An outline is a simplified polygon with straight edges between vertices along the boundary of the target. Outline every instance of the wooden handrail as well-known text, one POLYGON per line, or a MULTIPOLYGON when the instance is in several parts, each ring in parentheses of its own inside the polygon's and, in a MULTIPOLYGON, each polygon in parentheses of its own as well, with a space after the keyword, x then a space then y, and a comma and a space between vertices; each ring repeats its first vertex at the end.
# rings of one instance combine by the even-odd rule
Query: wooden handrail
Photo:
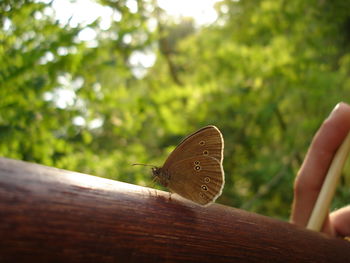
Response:
POLYGON ((304 229, 282 221, 237 209, 217 204, 201 207, 169 194, 165 192, 88 175, 0 157, 0 262, 212 262, 348 262, 350 258, 350 243, 346 241, 304 229))

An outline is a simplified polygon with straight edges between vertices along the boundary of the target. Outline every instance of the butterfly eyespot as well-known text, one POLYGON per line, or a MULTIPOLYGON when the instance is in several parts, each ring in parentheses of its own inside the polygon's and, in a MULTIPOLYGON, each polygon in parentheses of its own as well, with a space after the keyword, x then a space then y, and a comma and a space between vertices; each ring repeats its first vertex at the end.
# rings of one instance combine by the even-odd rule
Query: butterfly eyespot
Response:
POLYGON ((205 183, 209 183, 211 181, 209 177, 205 177, 204 180, 205 183))
POLYGON ((200 162, 199 161, 195 161, 194 163, 196 166, 200 164, 200 162))
POLYGON ((199 196, 206 201, 209 201, 209 199, 206 195, 201 192, 199 192, 199 196))
POLYGON ((200 140, 199 145, 204 146, 205 145, 205 141, 201 141, 200 140))
POLYGON ((202 190, 207 191, 208 189, 209 188, 205 185, 203 185, 201 186, 202 190))
POLYGON ((209 153, 209 151, 208 150, 204 150, 203 153, 203 155, 208 155, 209 153))
POLYGON ((198 165, 197 165, 193 168, 197 171, 200 171, 201 169, 202 168, 198 165))

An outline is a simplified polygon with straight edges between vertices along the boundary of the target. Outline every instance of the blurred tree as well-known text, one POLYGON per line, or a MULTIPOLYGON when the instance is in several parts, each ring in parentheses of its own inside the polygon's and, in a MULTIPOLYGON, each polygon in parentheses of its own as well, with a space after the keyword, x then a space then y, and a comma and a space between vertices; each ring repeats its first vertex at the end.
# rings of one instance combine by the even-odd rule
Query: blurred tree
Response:
MULTIPOLYGON (((349 100, 350 78, 349 36, 350 6, 348 1, 316 1, 252 0, 238 1, 222 0, 215 5, 219 16, 212 25, 198 26, 190 19, 177 20, 170 17, 151 0, 136 1, 124 0, 115 1, 103 0, 98 2, 111 10, 111 26, 103 29, 99 20, 76 26, 60 23, 53 15, 51 3, 28 0, 4 0, 0 5, 0 155, 150 186, 151 175, 146 167, 131 167, 131 163, 138 162, 160 165, 182 137, 207 124, 217 125, 223 132, 225 139, 225 156, 226 186, 219 202, 276 217, 287 218, 292 197, 292 182, 314 133, 327 114, 338 101, 349 100), (78 36, 85 30, 95 31, 96 40, 83 42, 78 36), (154 61, 144 65, 140 60, 154 61)), ((339 206, 350 198, 348 168, 334 205, 339 206)))

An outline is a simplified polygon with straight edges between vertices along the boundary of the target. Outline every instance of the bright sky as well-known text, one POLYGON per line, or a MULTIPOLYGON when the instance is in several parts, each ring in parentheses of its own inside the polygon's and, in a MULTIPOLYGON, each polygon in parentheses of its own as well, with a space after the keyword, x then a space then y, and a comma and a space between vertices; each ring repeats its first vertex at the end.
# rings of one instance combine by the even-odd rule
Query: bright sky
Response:
MULTIPOLYGON (((107 30, 110 26, 112 20, 119 21, 121 18, 121 14, 107 6, 103 6, 92 0, 54 0, 52 5, 57 19, 63 24, 69 23, 71 27, 75 27, 79 24, 88 24, 94 21, 98 18, 100 19, 100 28, 103 30, 107 30)), ((174 17, 193 17, 196 24, 201 25, 212 23, 216 20, 217 15, 213 6, 219 0, 157 0, 159 6, 163 9, 170 15, 174 17)), ((145 54, 135 54, 131 59, 130 63, 134 66, 135 74, 141 76, 145 73, 144 69, 153 65, 155 58, 153 53, 145 54)), ((91 28, 87 27, 79 33, 78 38, 83 41, 87 41, 88 46, 93 47, 97 45, 96 39, 96 32, 91 28)), ((138 9, 136 0, 127 0, 126 3, 131 12, 137 13, 138 9)), ((43 1, 51 1, 49 0, 40 0, 43 1)))
POLYGON ((207 24, 215 21, 217 17, 214 7, 214 4, 219 0, 157 0, 159 6, 163 9, 170 15, 177 17, 180 16, 193 17, 197 24, 207 24))
MULTIPOLYGON (((120 13, 114 11, 109 7, 100 5, 93 0, 54 0, 52 4, 55 14, 51 14, 50 10, 46 10, 47 15, 55 15, 61 24, 70 24, 70 26, 75 27, 79 24, 86 25, 94 21, 98 18, 100 19, 100 29, 107 30, 110 26, 112 21, 118 21, 122 18, 120 13)), ((157 0, 159 6, 167 12, 170 16, 177 17, 192 17, 197 25, 202 25, 211 23, 216 20, 217 15, 213 7, 218 0, 157 0)), ((77 80, 71 80, 69 76, 62 76, 61 86, 53 91, 45 94, 45 100, 54 100, 58 108, 65 108, 73 103, 75 96, 75 89, 80 87, 83 83, 75 83, 77 80)), ((134 75, 141 78, 145 73, 147 68, 152 66, 155 60, 155 55, 152 51, 148 53, 135 52, 130 58, 130 62, 133 67, 134 75)), ((93 46, 97 44, 95 39, 96 33, 93 29, 87 27, 79 33, 78 38, 82 41, 87 41, 89 46, 93 46)), ((138 9, 136 0, 127 0, 127 5, 130 11, 136 13, 138 9)), ((85 125, 85 118, 78 116, 72 121, 77 125, 85 125)), ((102 124, 102 120, 96 119, 97 123, 90 123, 91 128, 98 127, 102 124)), ((50 60, 49 54, 43 58, 43 63, 50 60)), ((52 0, 37 0, 44 2, 49 2, 52 0)))
MULTIPOLYGON (((107 29, 110 25, 111 19, 118 20, 122 17, 109 7, 101 5, 92 0, 76 0, 74 3, 69 0, 55 0, 53 3, 53 7, 56 13, 56 17, 64 24, 70 19, 70 25, 75 26, 79 23, 90 23, 100 16, 101 22, 101 29, 107 29)), ((216 13, 213 7, 218 0, 157 0, 159 6, 163 9, 170 15, 177 17, 185 16, 189 17, 193 17, 197 24, 205 24, 213 22, 217 17, 216 13)), ((136 0, 128 0, 127 5, 132 12, 137 12, 137 5, 136 0)), ((44 1, 48 0, 41 0, 44 1)))

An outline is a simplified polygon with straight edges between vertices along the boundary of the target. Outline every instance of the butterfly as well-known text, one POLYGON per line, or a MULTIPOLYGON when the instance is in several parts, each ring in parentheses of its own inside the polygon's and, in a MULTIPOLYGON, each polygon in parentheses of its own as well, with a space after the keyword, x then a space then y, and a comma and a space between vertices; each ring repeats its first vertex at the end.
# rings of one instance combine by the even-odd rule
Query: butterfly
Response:
POLYGON ((202 128, 183 139, 168 157, 162 167, 152 167, 152 172, 155 180, 173 192, 197 204, 205 206, 215 201, 221 195, 224 185, 223 154, 224 142, 222 134, 217 127, 211 125, 202 128))

